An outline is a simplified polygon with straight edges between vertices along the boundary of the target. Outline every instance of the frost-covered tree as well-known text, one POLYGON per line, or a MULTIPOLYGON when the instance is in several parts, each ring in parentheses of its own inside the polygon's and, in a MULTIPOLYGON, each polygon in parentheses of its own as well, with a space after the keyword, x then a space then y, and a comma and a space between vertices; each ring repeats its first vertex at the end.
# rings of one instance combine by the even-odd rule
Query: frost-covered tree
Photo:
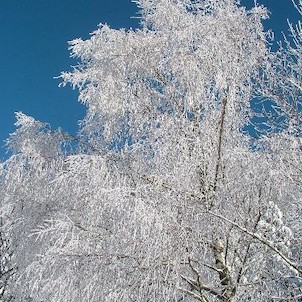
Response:
POLYGON ((63 83, 79 89, 79 98, 88 107, 78 135, 74 137, 61 130, 52 131, 49 126, 21 113, 17 115, 17 129, 7 142, 13 154, 1 167, 1 231, 9 240, 9 248, 12 252, 7 265, 13 272, 5 285, 3 300, 42 302, 108 301, 170 301, 298 301, 301 297, 302 271, 299 245, 301 245, 301 222, 296 213, 301 210, 301 193, 293 174, 284 168, 284 154, 292 164, 292 151, 297 165, 302 150, 286 143, 285 139, 275 139, 273 144, 251 146, 249 138, 243 134, 242 127, 247 123, 250 111, 250 101, 259 90, 272 91, 275 75, 271 72, 275 57, 267 48, 267 36, 260 22, 267 17, 267 10, 259 5, 248 11, 233 0, 139 0, 141 30, 112 30, 106 25, 100 25, 88 40, 77 39, 71 42, 71 55, 81 61, 73 71, 62 74, 63 83), (262 77, 265 72, 272 78, 262 77))

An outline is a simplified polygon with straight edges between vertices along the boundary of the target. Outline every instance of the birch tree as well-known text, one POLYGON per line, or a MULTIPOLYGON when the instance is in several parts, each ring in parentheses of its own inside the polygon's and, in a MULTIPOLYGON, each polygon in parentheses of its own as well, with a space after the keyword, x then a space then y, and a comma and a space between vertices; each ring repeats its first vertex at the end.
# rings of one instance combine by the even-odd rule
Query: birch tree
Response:
POLYGON ((301 222, 295 211, 301 210, 301 191, 292 175, 285 172, 281 153, 290 157, 294 149, 298 166, 299 149, 286 148, 284 140, 276 140, 269 146, 251 147, 250 139, 241 131, 251 112, 250 101, 262 86, 262 92, 272 91, 275 75, 269 73, 275 61, 267 46, 268 34, 263 30, 262 20, 267 18, 267 10, 261 5, 248 10, 232 0, 138 0, 137 4, 141 14, 141 28, 136 30, 115 30, 102 23, 89 40, 76 39, 70 43, 71 55, 80 61, 73 71, 62 73, 62 85, 70 84, 79 90, 79 98, 87 107, 86 117, 81 121, 79 134, 75 137, 60 129, 52 130, 49 126, 21 113, 17 114, 17 130, 9 138, 8 145, 14 154, 1 166, 2 230, 10 240, 12 255, 9 262, 14 271, 6 285, 4 299, 38 302, 47 301, 105 301, 178 301, 297 301, 301 298, 302 270, 298 247, 301 242, 301 222), (269 79, 263 77, 264 71, 271 75, 269 79))

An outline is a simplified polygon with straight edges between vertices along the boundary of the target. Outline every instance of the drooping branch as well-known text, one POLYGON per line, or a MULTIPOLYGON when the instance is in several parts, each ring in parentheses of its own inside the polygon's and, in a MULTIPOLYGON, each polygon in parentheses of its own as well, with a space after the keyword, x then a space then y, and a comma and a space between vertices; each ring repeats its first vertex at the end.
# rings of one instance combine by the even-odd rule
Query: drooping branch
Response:
POLYGON ((207 213, 224 221, 232 225, 237 228, 241 231, 247 234, 253 238, 257 240, 263 244, 268 247, 274 252, 281 257, 282 260, 289 266, 299 273, 300 276, 302 276, 302 270, 297 264, 293 262, 277 248, 274 245, 274 244, 267 240, 263 238, 259 235, 250 231, 236 223, 221 215, 213 212, 212 211, 208 211, 207 213))

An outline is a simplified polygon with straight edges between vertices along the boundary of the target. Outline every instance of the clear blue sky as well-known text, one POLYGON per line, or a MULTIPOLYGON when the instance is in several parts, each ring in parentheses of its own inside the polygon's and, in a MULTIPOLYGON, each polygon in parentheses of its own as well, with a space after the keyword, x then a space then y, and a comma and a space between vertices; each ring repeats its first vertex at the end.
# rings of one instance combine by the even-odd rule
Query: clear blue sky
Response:
MULTIPOLYGON (((89 33, 96 29, 98 23, 107 23, 114 28, 138 27, 138 20, 129 17, 136 15, 136 5, 129 0, 0 0, 0 35, 1 39, 0 58, 0 146, 5 144, 3 142, 14 129, 14 112, 21 111, 39 120, 50 123, 53 128, 61 127, 65 130, 74 133, 78 132, 77 121, 83 118, 85 111, 85 107, 77 102, 77 92, 68 87, 58 88, 59 80, 52 79, 63 71, 70 70, 70 66, 76 63, 69 58, 67 41, 80 37, 84 39, 89 37, 89 33)), ((290 0, 257 0, 269 8, 271 12, 271 20, 265 23, 267 29, 273 29, 276 33, 277 38, 281 39, 280 31, 287 31, 286 19, 289 18, 295 22, 299 17, 292 5, 290 0)), ((254 0, 243 0, 242 4, 248 7, 253 6, 254 0)), ((5 149, 3 146, 0 150, 0 160, 6 159, 5 149)))

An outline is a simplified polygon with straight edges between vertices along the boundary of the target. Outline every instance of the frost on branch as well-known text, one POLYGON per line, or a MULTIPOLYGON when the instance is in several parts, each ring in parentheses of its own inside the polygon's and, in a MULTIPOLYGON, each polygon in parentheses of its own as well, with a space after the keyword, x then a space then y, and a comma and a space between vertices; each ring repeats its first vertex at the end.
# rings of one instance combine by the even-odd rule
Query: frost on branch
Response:
POLYGON ((48 125, 44 123, 37 121, 33 118, 24 114, 21 112, 17 112, 16 115, 17 120, 15 124, 17 129, 10 137, 7 142, 8 147, 15 153, 21 153, 26 156, 33 157, 39 156, 45 158, 54 158, 58 156, 61 152, 60 147, 60 141, 63 138, 59 131, 53 133, 48 125))
POLYGON ((279 250, 288 255, 291 241, 293 237, 292 231, 286 226, 284 225, 283 220, 283 215, 278 206, 271 201, 269 201, 264 211, 258 224, 258 231, 261 235, 261 236, 266 238, 274 244, 279 250))
POLYGON ((267 16, 266 9, 260 6, 248 11, 233 0, 136 0, 141 11, 141 28, 136 30, 114 30, 102 24, 87 41, 76 39, 70 43, 71 55, 80 61, 71 72, 62 73, 63 85, 69 84, 79 90, 79 98, 87 107, 87 113, 81 124, 79 135, 74 137, 19 113, 16 131, 7 142, 14 155, 3 164, 0 185, 6 229, 5 233, 11 240, 13 255, 10 262, 17 271, 5 288, 17 301, 52 302, 104 301, 141 302, 221 301, 226 302, 245 301, 266 302, 272 299, 299 301, 301 278, 301 219, 301 191, 297 186, 302 176, 300 167, 301 150, 297 138, 288 134, 263 138, 262 142, 251 148, 249 139, 241 132, 250 114, 250 100, 256 95, 266 96, 267 91, 272 92, 279 76, 272 72, 276 58, 267 47, 267 35, 261 23, 267 16), (70 141, 77 146, 70 152, 63 147, 70 141))
POLYGON ((224 1, 217 2, 207 1, 207 5, 203 5, 203 1, 198 1, 194 4, 190 1, 140 1, 143 11, 143 28, 135 31, 114 30, 105 25, 101 25, 86 42, 78 39, 71 42, 72 55, 82 60, 73 72, 61 74, 65 82, 80 89, 79 99, 87 105, 88 109, 85 124, 91 133, 95 119, 102 117, 110 138, 124 126, 116 116, 127 116, 126 124, 130 129, 130 135, 135 139, 140 139, 150 127, 155 128, 161 121, 163 111, 157 109, 163 106, 176 117, 187 113, 196 118, 210 113, 217 120, 215 112, 223 96, 227 93, 229 97, 229 111, 246 110, 248 100, 235 101, 236 95, 248 94, 259 67, 263 64, 267 51, 265 46, 266 36, 262 29, 261 19, 266 15, 264 8, 260 14, 260 9, 248 12, 232 3, 224 1), (145 18, 154 26, 150 28, 144 23, 145 18))
MULTIPOLYGON (((279 43, 279 50, 275 53, 271 54, 271 59, 273 63, 270 68, 263 70, 263 77, 271 79, 264 85, 259 85, 258 90, 259 94, 257 95, 258 101, 258 105, 261 109, 256 116, 258 116, 265 121, 265 125, 256 129, 261 133, 265 132, 272 134, 279 132, 284 132, 297 137, 301 138, 302 122, 302 79, 301 75, 302 63, 302 25, 300 20, 295 24, 291 23, 292 20, 288 20, 289 30, 283 34, 285 40, 279 43)), ((292 1, 301 17, 302 14, 302 5, 301 1, 292 0, 292 1)))

